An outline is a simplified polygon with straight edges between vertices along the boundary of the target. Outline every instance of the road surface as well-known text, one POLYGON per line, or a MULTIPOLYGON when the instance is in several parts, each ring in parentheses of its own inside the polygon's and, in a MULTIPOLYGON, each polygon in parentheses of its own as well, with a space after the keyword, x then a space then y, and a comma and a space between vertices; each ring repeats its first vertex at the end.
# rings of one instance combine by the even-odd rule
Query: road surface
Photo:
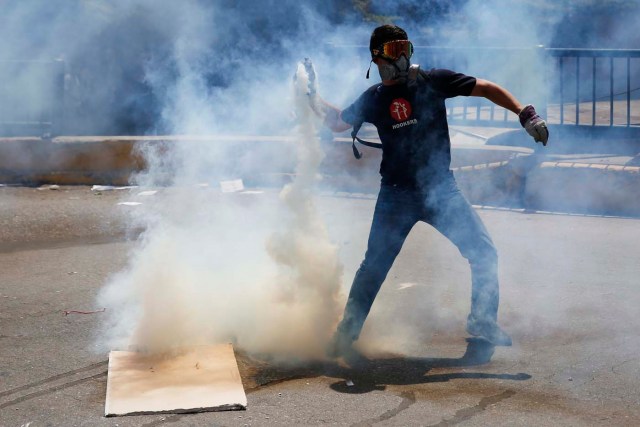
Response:
MULTIPOLYGON (((139 207, 116 204, 136 197, 132 190, 93 192, 87 187, 65 187, 55 190, 3 187, 0 196, 0 426, 53 426, 346 425, 513 426, 640 425, 640 299, 639 220, 624 218, 576 216, 486 209, 479 209, 500 253, 501 300, 500 321, 513 336, 514 347, 494 349, 476 341, 468 341, 463 328, 469 300, 469 274, 466 262, 449 242, 425 225, 416 225, 381 291, 359 343, 369 362, 355 368, 323 360, 294 365, 277 364, 237 349, 241 374, 248 396, 248 410, 232 412, 104 418, 107 352, 99 348, 97 331, 106 313, 64 315, 65 310, 89 311, 96 308, 95 296, 111 275, 125 268, 141 231, 131 224, 130 210, 139 207)), ((317 204, 339 249, 344 266, 345 293, 363 254, 374 201, 367 195, 336 194, 319 196, 317 204)), ((156 195, 144 199, 143 203, 156 203, 172 190, 160 189, 156 195)), ((275 191, 245 196, 277 201, 275 191)), ((212 202, 223 195, 208 188, 212 202)))

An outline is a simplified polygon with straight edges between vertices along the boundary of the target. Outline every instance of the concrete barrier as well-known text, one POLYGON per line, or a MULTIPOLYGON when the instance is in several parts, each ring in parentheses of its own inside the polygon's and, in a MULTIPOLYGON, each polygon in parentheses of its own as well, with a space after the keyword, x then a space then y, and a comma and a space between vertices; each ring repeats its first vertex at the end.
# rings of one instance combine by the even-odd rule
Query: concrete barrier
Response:
POLYGON ((144 152, 149 149, 160 155, 164 152, 178 148, 189 150, 191 145, 195 151, 198 144, 214 144, 223 145, 227 151, 233 154, 229 162, 234 162, 239 170, 251 164, 258 174, 285 172, 293 172, 295 157, 295 149, 291 147, 292 139, 284 137, 246 137, 233 136, 159 136, 137 137, 60 137, 49 140, 34 138, 8 138, 0 139, 0 182, 30 185, 50 184, 71 185, 106 184, 123 185, 129 183, 135 174, 146 169, 148 165, 144 152), (268 152, 270 157, 280 159, 269 163, 254 160, 265 157, 268 152))
MULTIPOLYGON (((73 185, 102 184, 126 185, 134 174, 146 169, 145 147, 161 152, 179 147, 188 151, 190 145, 207 144, 223 145, 225 153, 229 153, 229 169, 234 170, 240 178, 257 183, 267 175, 274 176, 294 173, 296 150, 293 137, 283 136, 240 136, 236 135, 186 136, 108 137, 61 137, 48 140, 37 138, 0 138, 0 182, 32 185, 45 184, 73 185)), ((336 182, 341 179, 346 186, 377 188, 379 181, 378 173, 381 156, 380 150, 359 147, 364 155, 359 161, 353 157, 350 138, 337 138, 332 141, 322 141, 326 157, 320 167, 328 179, 336 182)), ((488 150, 469 145, 454 147, 454 167, 505 160, 514 157, 514 153, 521 149, 498 147, 488 150)))
POLYGON ((595 163, 587 163, 564 161, 546 161, 530 171, 527 177, 523 193, 527 205, 538 210, 544 210, 607 215, 640 216, 640 167, 635 166, 595 163))
POLYGON ((45 140, 37 138, 6 138, 0 140, 0 182, 34 185, 43 184, 53 184, 74 185, 102 183, 125 184, 133 171, 145 169, 145 160, 135 151, 136 140, 127 138, 110 138, 57 138, 53 140, 45 140))
MULTIPOLYGON (((219 144, 229 156, 229 168, 249 186, 279 186, 291 181, 295 168, 296 151, 293 137, 220 135, 214 136, 88 137, 63 137, 47 140, 36 138, 0 138, 0 183, 35 185, 47 184, 74 185, 108 184, 123 185, 131 183, 133 177, 148 166, 143 152, 150 147, 158 153, 178 148, 188 150, 198 144, 219 144)), ((463 191, 473 204, 516 207, 540 210, 619 215, 640 216, 640 166, 564 160, 554 161, 543 152, 521 147, 471 144, 453 144, 452 149, 452 168, 463 191)), ((380 178, 378 172, 381 156, 380 150, 358 146, 365 156, 358 161, 352 154, 350 138, 337 138, 332 141, 323 141, 326 156, 321 166, 321 172, 324 178, 320 185, 326 189, 363 193, 374 193, 378 190, 380 178)))

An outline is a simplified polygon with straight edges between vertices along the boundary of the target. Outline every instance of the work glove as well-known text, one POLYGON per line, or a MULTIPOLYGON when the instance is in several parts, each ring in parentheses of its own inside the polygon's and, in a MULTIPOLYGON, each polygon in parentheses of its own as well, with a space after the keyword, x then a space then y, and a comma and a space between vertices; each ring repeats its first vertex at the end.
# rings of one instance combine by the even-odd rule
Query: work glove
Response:
POLYGON ((311 98, 315 97, 317 93, 317 86, 315 69, 312 62, 310 58, 305 58, 302 62, 308 79, 307 90, 307 95, 311 98))
POLYGON ((549 134, 546 123, 536 112, 533 105, 528 105, 523 108, 519 114, 519 119, 521 124, 528 134, 532 136, 536 142, 542 142, 543 145, 546 146, 549 134))

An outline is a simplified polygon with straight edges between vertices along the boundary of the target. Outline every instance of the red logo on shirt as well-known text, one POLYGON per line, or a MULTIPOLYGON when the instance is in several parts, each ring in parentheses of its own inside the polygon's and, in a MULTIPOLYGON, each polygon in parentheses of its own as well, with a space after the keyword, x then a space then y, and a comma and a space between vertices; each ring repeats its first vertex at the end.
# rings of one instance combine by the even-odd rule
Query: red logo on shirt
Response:
POLYGON ((406 100, 402 98, 397 98, 392 101, 390 107, 390 114, 397 122, 401 122, 406 120, 410 117, 412 113, 411 104, 406 100))

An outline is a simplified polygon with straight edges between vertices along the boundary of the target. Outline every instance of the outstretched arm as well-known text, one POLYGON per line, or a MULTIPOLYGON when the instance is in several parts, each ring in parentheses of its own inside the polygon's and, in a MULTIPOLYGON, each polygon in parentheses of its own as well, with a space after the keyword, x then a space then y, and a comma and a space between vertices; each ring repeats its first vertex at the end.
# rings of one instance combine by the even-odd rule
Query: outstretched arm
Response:
POLYGON ((518 115, 522 111, 523 107, 519 101, 508 91, 504 88, 490 81, 481 79, 477 79, 476 84, 470 96, 483 97, 502 107, 511 111, 518 115))
POLYGON ((323 99, 318 96, 319 105, 321 109, 324 116, 324 125, 328 127, 332 131, 337 133, 345 131, 351 128, 352 126, 342 120, 340 115, 342 111, 337 107, 330 104, 323 99))
POLYGON ((492 82, 481 79, 477 79, 476 84, 470 95, 473 96, 483 97, 504 108, 509 110, 518 115, 521 124, 529 134, 533 137, 536 142, 542 142, 544 146, 547 144, 549 133, 545 122, 536 112, 532 105, 523 106, 511 93, 504 88, 492 82))
POLYGON ((308 98, 309 104, 312 110, 319 118, 323 119, 324 125, 334 132, 339 133, 353 127, 341 119, 341 110, 330 104, 320 97, 317 91, 317 83, 315 69, 310 58, 305 58, 299 63, 297 72, 294 76, 294 83, 302 83, 297 85, 298 89, 304 90, 308 98))

